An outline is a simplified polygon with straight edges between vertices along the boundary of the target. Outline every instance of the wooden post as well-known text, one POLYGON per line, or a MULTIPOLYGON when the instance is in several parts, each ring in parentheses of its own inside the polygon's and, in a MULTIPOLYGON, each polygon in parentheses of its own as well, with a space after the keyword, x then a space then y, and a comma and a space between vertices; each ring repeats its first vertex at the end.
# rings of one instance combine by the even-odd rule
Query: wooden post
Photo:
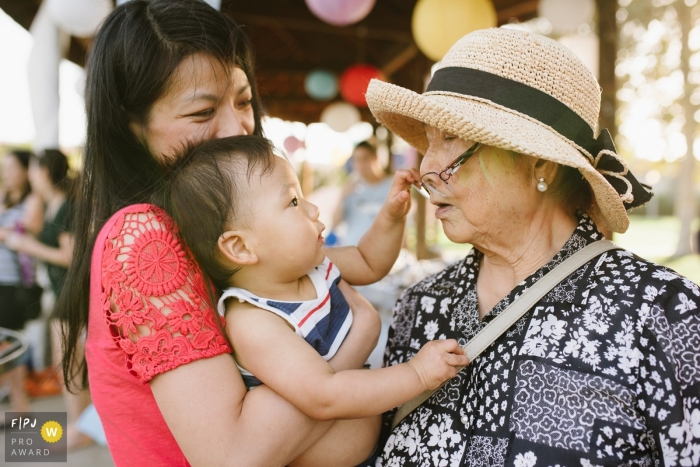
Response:
POLYGON ((598 13, 599 57, 599 83, 602 89, 601 102, 601 109, 599 123, 600 128, 607 128, 614 140, 617 134, 617 127, 615 117, 617 107, 616 100, 617 85, 615 71, 617 52, 617 40, 618 32, 616 16, 618 5, 617 1, 605 0, 596 0, 598 13))
MULTIPOLYGON (((431 258, 429 247, 426 243, 426 230, 427 224, 426 220, 427 214, 427 200, 422 196, 415 196, 414 199, 416 203, 415 219, 416 229, 416 256, 418 260, 431 258)), ((414 72, 415 88, 420 90, 420 92, 424 92, 427 82, 426 76, 429 76, 431 66, 433 62, 426 58, 422 60, 421 67, 417 68, 418 72, 414 72)), ((418 153, 417 163, 419 169, 423 159, 423 154, 418 153)))
POLYGON ((305 159, 302 163, 301 172, 301 184, 302 192, 305 197, 310 195, 313 191, 314 185, 314 174, 313 169, 309 163, 305 159))
MULTIPOLYGON (((416 258, 420 260, 429 258, 429 251, 426 242, 426 230, 427 200, 422 196, 413 196, 413 200, 416 205, 415 215, 416 237, 416 258)), ((419 153, 418 158, 418 166, 420 167, 422 161, 423 155, 419 153)))
MULTIPOLYGON (((616 99, 617 85, 615 71, 617 52, 617 38, 618 34, 616 14, 618 7, 618 2, 609 0, 596 0, 598 13, 599 59, 599 75, 598 80, 602 89, 601 100, 601 107, 599 119, 599 129, 607 128, 614 140, 617 134, 616 115, 617 103, 616 99)), ((607 239, 612 240, 613 232, 601 225, 599 229, 607 239)))
POLYGON ((681 27, 682 46, 681 51, 681 66, 685 79, 684 95, 681 100, 685 114, 684 135, 686 139, 687 148, 685 156, 680 162, 679 173, 676 185, 675 214, 681 221, 679 237, 674 257, 683 256, 692 253, 691 224, 695 215, 695 200, 693 182, 693 176, 695 168, 695 158, 693 150, 697 125, 695 118, 696 106, 691 103, 691 96, 695 87, 688 78, 691 70, 690 63, 692 52, 689 45, 689 36, 696 19, 692 8, 687 6, 686 2, 680 1, 677 5, 678 16, 681 27))
POLYGON ((394 174, 396 170, 394 166, 393 155, 391 148, 393 143, 393 133, 387 130, 386 131, 387 135, 383 142, 387 147, 388 159, 384 168, 385 172, 388 174, 394 174))

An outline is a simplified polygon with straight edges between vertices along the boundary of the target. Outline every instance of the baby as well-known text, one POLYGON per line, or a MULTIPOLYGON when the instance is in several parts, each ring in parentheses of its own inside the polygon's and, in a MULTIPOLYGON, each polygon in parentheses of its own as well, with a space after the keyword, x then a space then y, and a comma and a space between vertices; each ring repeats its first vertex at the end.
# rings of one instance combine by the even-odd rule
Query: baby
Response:
POLYGON ((353 314, 338 287, 341 275, 351 285, 365 285, 381 279, 390 269, 399 253, 410 203, 409 188, 418 178, 412 171, 398 170, 386 201, 374 222, 357 247, 325 248, 318 208, 303 197, 295 172, 289 162, 275 155, 271 142, 259 136, 237 136, 202 143, 188 150, 174 168, 162 202, 177 222, 184 239, 201 267, 222 293, 217 309, 225 318, 227 334, 233 344, 233 353, 248 388, 264 383, 313 419, 337 420, 325 436, 334 440, 355 439, 351 452, 342 444, 322 438, 291 465, 357 465, 369 456, 377 440, 380 414, 406 402, 423 392, 438 387, 469 362, 456 340, 431 341, 408 362, 383 369, 335 371, 330 360, 339 350, 352 325, 353 314))

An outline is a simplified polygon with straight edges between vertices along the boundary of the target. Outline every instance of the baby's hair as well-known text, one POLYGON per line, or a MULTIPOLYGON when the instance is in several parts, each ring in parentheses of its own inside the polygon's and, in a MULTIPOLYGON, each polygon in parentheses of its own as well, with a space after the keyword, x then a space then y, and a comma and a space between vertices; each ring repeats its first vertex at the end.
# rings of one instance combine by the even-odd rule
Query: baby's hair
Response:
POLYGON ((221 234, 235 226, 244 226, 250 213, 244 207, 247 195, 246 188, 253 175, 263 176, 272 169, 276 160, 274 145, 262 136, 246 135, 206 141, 195 145, 190 145, 174 158, 175 162, 169 167, 168 183, 158 201, 173 218, 179 228, 181 236, 201 268, 219 290, 225 288, 229 279, 237 271, 224 266, 220 260, 218 249, 218 240, 221 234))

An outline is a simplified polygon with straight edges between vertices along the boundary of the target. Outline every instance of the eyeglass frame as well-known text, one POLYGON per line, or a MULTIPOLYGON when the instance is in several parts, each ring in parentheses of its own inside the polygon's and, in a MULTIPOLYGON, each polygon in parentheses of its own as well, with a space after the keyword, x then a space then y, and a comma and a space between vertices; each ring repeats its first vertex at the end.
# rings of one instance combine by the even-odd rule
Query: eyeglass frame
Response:
POLYGON ((421 177, 420 187, 416 187, 419 193, 428 199, 430 191, 426 186, 427 184, 422 181, 429 175, 433 174, 437 175, 440 180, 449 186, 448 181, 451 177, 471 156, 479 150, 482 145, 480 142, 476 142, 449 164, 440 172, 428 172, 421 177))

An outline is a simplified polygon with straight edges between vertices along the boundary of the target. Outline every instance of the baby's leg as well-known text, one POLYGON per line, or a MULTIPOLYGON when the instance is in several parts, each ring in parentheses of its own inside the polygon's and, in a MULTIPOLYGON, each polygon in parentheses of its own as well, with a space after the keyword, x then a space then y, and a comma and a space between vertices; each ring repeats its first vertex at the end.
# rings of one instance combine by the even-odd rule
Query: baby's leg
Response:
POLYGON ((381 425, 381 416, 360 419, 344 420, 336 420, 331 427, 319 440, 300 456, 288 465, 290 467, 354 467, 368 459, 375 449, 379 437, 381 425))

